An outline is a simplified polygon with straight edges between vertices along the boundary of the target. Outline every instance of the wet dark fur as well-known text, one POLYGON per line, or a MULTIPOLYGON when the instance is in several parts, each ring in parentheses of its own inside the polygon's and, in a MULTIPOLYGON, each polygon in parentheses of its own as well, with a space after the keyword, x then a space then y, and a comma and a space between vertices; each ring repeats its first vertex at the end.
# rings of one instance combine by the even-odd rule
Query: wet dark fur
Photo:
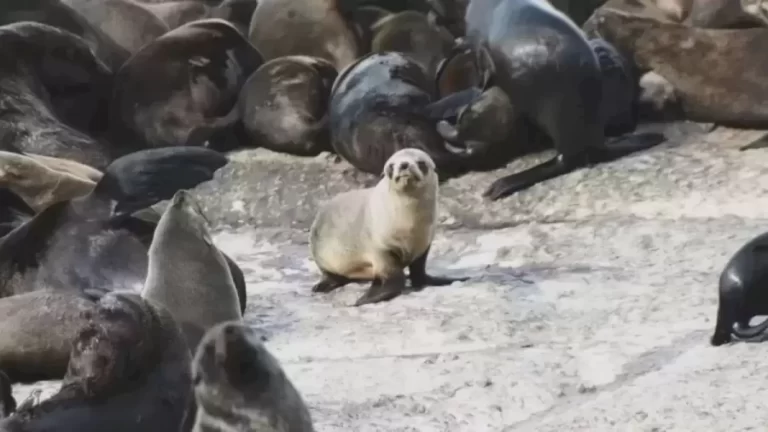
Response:
POLYGON ((328 128, 328 105, 331 88, 337 73, 333 65, 324 59, 301 56, 285 56, 268 62, 258 69, 245 83, 239 97, 239 107, 242 114, 244 127, 251 140, 250 145, 264 147, 274 151, 303 156, 312 156, 330 148, 328 128))
POLYGON ((0 370, 4 371, 11 382, 22 382, 29 383, 45 380, 61 379, 65 375, 69 361, 71 341, 88 321, 80 313, 95 309, 95 302, 76 293, 63 292, 37 291, 0 299, 0 326, 3 330, 0 334, 0 370))
POLYGON ((70 159, 102 170, 111 160, 118 150, 95 140, 77 129, 88 129, 103 107, 102 102, 108 91, 111 75, 107 67, 96 58, 82 39, 71 33, 43 24, 31 22, 21 22, 0 27, 0 55, 5 59, 0 67, 0 148, 8 150, 12 147, 27 152, 70 159))
POLYGON ((271 431, 314 432, 310 413, 300 394, 286 375, 280 364, 259 341, 255 331, 238 322, 228 322, 219 325, 209 330, 198 347, 193 362, 193 369, 196 400, 200 407, 193 432, 211 432, 219 430, 215 425, 220 422, 229 425, 233 430, 266 431, 264 427, 268 424, 271 431), (255 424, 254 417, 264 423, 255 424), (243 411, 250 412, 249 416, 241 415, 243 411), (210 423, 207 419, 216 419, 210 423))
POLYGON ((431 81, 417 63, 400 53, 372 53, 360 59, 342 72, 335 82, 330 105, 330 124, 333 149, 359 170, 374 174, 380 174, 388 158, 398 150, 409 147, 419 148, 429 154, 434 161, 441 179, 461 174, 469 168, 468 161, 462 156, 458 156, 446 149, 445 142, 436 130, 436 119, 427 113, 433 101, 431 81))
POLYGON ((11 382, 7 375, 0 369, 0 419, 7 417, 16 411, 17 405, 15 398, 13 396, 11 382))
POLYGON ((54 430, 86 432, 123 431, 167 432, 179 430, 190 397, 191 377, 189 369, 190 355, 177 326, 167 311, 143 300, 138 295, 112 293, 102 298, 95 313, 85 315, 89 323, 81 329, 72 344, 71 360, 59 392, 38 405, 20 410, 0 423, 0 430, 11 432, 40 432, 54 430))
POLYGON ((22 198, 8 188, 0 187, 0 237, 4 236, 11 231, 33 217, 35 212, 22 198))
POLYGON ((110 133, 112 140, 133 143, 146 147, 179 146, 183 145, 200 146, 207 140, 213 148, 236 148, 243 137, 242 126, 237 115, 222 122, 218 122, 232 113, 237 114, 236 102, 240 90, 247 77, 262 64, 261 56, 233 26, 221 20, 201 20, 189 23, 162 36, 135 54, 117 73, 110 107, 110 133), (206 130, 200 134, 196 129, 206 130))
POLYGON ((117 70, 129 56, 129 53, 99 29, 93 26, 79 13, 59 0, 3 0, 0 9, 0 25, 8 24, 23 21, 31 21, 46 24, 71 32, 76 35, 82 37, 99 58, 109 66, 110 70, 117 70))
POLYGON ((750 241, 737 251, 724 268, 719 281, 719 302, 716 325, 714 333, 710 340, 711 345, 718 346, 730 342, 734 334, 741 338, 760 341, 765 339, 768 326, 768 320, 754 327, 748 326, 752 317, 759 315, 768 315, 768 233, 759 236, 750 241), (739 327, 734 329, 734 324, 739 324, 739 327))
POLYGON ((93 26, 98 28, 129 53, 135 53, 142 47, 168 31, 169 27, 159 17, 139 3, 132 0, 62 0, 86 18, 93 26))
POLYGON ((479 61, 489 58, 492 83, 506 92, 515 108, 540 129, 552 140, 556 155, 553 159, 518 173, 499 179, 483 194, 493 200, 502 198, 541 182, 570 172, 593 163, 608 161, 631 152, 647 148, 661 141, 657 139, 623 143, 619 146, 606 147, 605 142, 605 123, 601 114, 603 91, 602 73, 597 57, 579 28, 563 14, 543 0, 471 0, 466 13, 467 40, 477 53, 479 61))
MULTIPOLYGON (((204 181, 210 180, 217 169, 226 164, 226 158, 214 151, 198 148, 177 147, 146 150, 120 158, 108 167, 102 179, 91 194, 74 200, 56 203, 38 214, 0 240, 0 297, 49 288, 54 290, 71 289, 83 291, 137 290, 142 288, 147 272, 147 249, 150 245, 156 224, 130 215, 136 211, 172 197, 177 190, 191 188, 204 181)), ((227 257, 237 289, 243 311, 245 306, 245 289, 242 271, 227 257)))
POLYGON ((653 20, 611 11, 601 11, 597 18, 597 27, 601 35, 617 47, 643 71, 653 70, 670 82, 675 89, 685 118, 692 121, 717 123, 724 126, 762 129, 768 127, 768 83, 764 80, 768 72, 768 59, 761 55, 768 29, 724 30, 698 29, 676 24, 661 23, 653 20), (733 70, 739 70, 735 76, 733 70))
POLYGON ((638 82, 639 80, 631 64, 609 43, 602 39, 592 39, 588 42, 597 56, 602 74, 603 88, 602 92, 601 115, 604 122, 606 136, 618 136, 634 131, 637 125, 638 117, 636 100, 639 92, 638 82))

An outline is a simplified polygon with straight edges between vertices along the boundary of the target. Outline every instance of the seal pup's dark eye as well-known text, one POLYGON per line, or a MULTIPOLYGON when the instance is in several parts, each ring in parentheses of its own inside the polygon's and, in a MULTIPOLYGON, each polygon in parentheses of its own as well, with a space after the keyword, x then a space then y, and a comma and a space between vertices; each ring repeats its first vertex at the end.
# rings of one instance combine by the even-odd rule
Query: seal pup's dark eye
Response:
POLYGON ((418 163, 417 164, 420 170, 423 174, 427 174, 429 169, 428 164, 424 161, 418 161, 418 163))
POLYGON ((199 372, 198 374, 195 374, 192 380, 193 386, 199 386, 202 381, 202 376, 199 372))

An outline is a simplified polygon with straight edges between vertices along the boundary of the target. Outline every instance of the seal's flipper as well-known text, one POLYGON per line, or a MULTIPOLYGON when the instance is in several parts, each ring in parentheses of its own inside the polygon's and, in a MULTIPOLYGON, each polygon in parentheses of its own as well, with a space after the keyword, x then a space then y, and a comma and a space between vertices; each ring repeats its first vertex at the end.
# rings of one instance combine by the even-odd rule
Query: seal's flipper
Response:
POLYGON ((7 417, 14 413, 17 409, 16 401, 13 396, 11 381, 5 373, 0 370, 0 419, 7 417))
POLYGON ((469 279, 468 277, 463 277, 453 278, 433 276, 426 273, 426 263, 430 248, 426 248, 428 249, 419 257, 409 265, 409 277, 411 281, 412 288, 419 290, 426 286, 442 286, 449 285, 455 282, 465 281, 469 279))
POLYGON ((244 314, 247 304, 247 290, 243 272, 235 262, 228 256, 222 252, 222 254, 228 265, 238 296, 241 315, 244 314))
POLYGON ((449 95, 426 106, 423 110, 424 115, 428 118, 434 120, 442 120, 456 117, 463 108, 476 101, 483 93, 479 88, 473 87, 449 95))
POLYGON ((344 286, 351 282, 351 280, 345 277, 338 275, 333 274, 323 271, 322 274, 321 280, 312 287, 312 292, 321 293, 328 293, 336 289, 344 286))
POLYGON ((644 132, 625 136, 617 138, 608 139, 604 147, 597 149, 589 149, 590 153, 590 162, 595 163, 609 162, 638 151, 646 150, 664 142, 666 138, 663 134, 654 132, 644 132))
POLYGON ((768 147, 768 132, 759 138, 744 146, 739 149, 741 151, 757 149, 760 149, 768 147))
POLYGON ((380 280, 374 280, 368 290, 356 302, 354 306, 359 306, 367 304, 382 302, 390 300, 402 294, 405 288, 405 276, 401 271, 399 274, 395 275, 384 281, 380 280))
POLYGON ((106 168, 104 175, 92 193, 80 199, 91 205, 108 204, 112 219, 123 217, 172 197, 179 190, 193 188, 199 184, 212 179, 215 172, 228 163, 227 158, 216 151, 193 147, 166 147, 140 151, 117 159, 106 168))
POLYGON ((536 184, 568 173, 576 169, 586 165, 586 160, 566 160, 562 155, 559 155, 547 161, 526 170, 498 179, 485 191, 483 195, 493 201, 500 199, 530 187, 536 184))

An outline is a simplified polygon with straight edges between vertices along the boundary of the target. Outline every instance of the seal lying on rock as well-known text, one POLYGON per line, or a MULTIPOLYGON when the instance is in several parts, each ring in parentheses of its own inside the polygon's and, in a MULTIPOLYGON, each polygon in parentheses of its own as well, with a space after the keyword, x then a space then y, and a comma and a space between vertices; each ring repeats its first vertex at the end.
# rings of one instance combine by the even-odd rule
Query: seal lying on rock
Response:
POLYGON ((74 431, 83 432, 137 432, 166 432, 179 430, 191 392, 190 354, 179 329, 168 311, 141 298, 138 294, 110 293, 101 299, 95 312, 87 316, 89 323, 81 329, 73 341, 68 371, 57 394, 37 405, 18 411, 0 423, 0 430, 10 432, 74 431))
POLYGON ((44 380, 60 379, 65 375, 69 361, 72 340, 87 322, 84 313, 95 309, 95 302, 75 292, 37 291, 0 299, 0 368, 12 382, 33 382, 44 380))
POLYGON ((768 87, 764 78, 768 73, 768 62, 758 52, 768 34, 768 29, 762 28, 739 30, 718 30, 693 28, 678 24, 666 23, 617 11, 599 10, 594 16, 597 30, 604 38, 613 44, 643 72, 652 70, 668 81, 674 88, 685 118, 692 121, 718 124, 726 126, 761 129, 768 127, 768 87), (733 70, 739 70, 735 76, 733 70))
POLYGON ((446 117, 446 113, 464 106, 466 101, 460 100, 454 104, 454 94, 438 101, 433 100, 433 83, 417 63, 404 54, 396 52, 370 54, 361 58, 340 73, 333 86, 329 111, 331 143, 335 152, 361 171, 380 175, 387 159, 402 148, 418 148, 426 152, 435 164, 441 179, 462 174, 471 167, 471 155, 445 141, 436 130, 436 120, 446 117))
POLYGON ((226 259, 214 244, 207 229, 206 222, 193 198, 185 191, 181 190, 175 194, 156 227, 153 239, 148 253, 149 259, 147 278, 141 296, 164 306, 172 315, 181 328, 192 353, 207 330, 220 322, 242 319, 237 291, 226 259))
POLYGON ((406 279, 403 269, 408 266, 412 288, 419 289, 427 285, 445 285, 468 279, 429 276, 426 272, 426 261, 434 235, 436 220, 438 184, 434 163, 424 151, 408 147, 393 154, 385 164, 384 177, 375 187, 345 192, 335 197, 320 209, 310 229, 310 249, 312 257, 322 273, 322 280, 312 287, 313 292, 329 292, 354 281, 372 280, 372 284, 366 293, 357 300, 355 306, 389 300, 401 294, 405 288, 406 279))
MULTIPOLYGON (((132 216, 137 210, 146 208, 162 200, 171 198, 178 190, 191 188, 212 178, 215 171, 227 163, 226 157, 212 150, 190 147, 174 147, 141 151, 118 159, 109 166, 94 190, 85 196, 51 205, 0 240, 0 274, 5 275, 0 281, 0 297, 44 289, 70 289, 106 291, 119 289, 138 290, 144 285, 147 272, 147 250, 152 239, 155 224, 132 216)), ((245 287, 239 269, 230 262, 244 306, 245 287)))
POLYGON ((768 232, 753 239, 740 248, 728 262, 720 277, 719 284, 719 302, 716 325, 714 333, 710 340, 712 345, 717 346, 730 342, 733 335, 745 340, 758 341, 765 339, 768 326, 768 320, 753 327, 749 325, 752 318, 759 315, 768 315, 768 232))
POLYGON ((314 156, 325 150, 330 150, 330 139, 328 129, 328 103, 332 86, 338 72, 331 63, 321 58, 306 56, 285 56, 268 61, 249 77, 241 89, 238 102, 245 130, 253 146, 260 146, 274 151, 303 156, 314 156))
POLYGON ((276 359, 264 346, 254 330, 239 322, 230 322, 220 324, 209 330, 198 347, 192 365, 193 380, 198 407, 193 432, 252 432, 314 432, 310 413, 300 394, 293 385, 276 359))

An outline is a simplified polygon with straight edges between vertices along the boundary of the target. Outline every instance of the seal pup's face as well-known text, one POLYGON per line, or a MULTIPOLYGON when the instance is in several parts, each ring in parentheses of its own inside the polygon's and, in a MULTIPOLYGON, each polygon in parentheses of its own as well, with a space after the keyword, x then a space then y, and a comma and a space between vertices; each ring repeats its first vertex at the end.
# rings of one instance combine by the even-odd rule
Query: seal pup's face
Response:
POLYGON ((179 234, 183 231, 188 235, 172 235, 174 242, 194 242, 190 246, 195 246, 199 248, 201 239, 210 246, 214 245, 208 229, 209 224, 197 201, 186 190, 180 190, 174 194, 174 196, 163 214, 157 228, 163 232, 168 230, 178 232, 179 234))
POLYGON ((258 402, 273 388, 280 388, 287 379, 279 363, 268 351, 262 343, 266 338, 255 330, 240 322, 231 321, 219 324, 208 331, 198 346, 192 366, 193 380, 196 395, 203 406, 207 403, 215 403, 213 398, 218 401, 226 401, 227 405, 247 406, 258 402))
POLYGON ((437 184, 437 175, 435 169, 435 163, 428 154, 421 150, 413 148, 407 148, 395 152, 386 162, 384 168, 383 173, 389 183, 391 189, 400 192, 408 192, 420 190, 425 187, 437 184))

